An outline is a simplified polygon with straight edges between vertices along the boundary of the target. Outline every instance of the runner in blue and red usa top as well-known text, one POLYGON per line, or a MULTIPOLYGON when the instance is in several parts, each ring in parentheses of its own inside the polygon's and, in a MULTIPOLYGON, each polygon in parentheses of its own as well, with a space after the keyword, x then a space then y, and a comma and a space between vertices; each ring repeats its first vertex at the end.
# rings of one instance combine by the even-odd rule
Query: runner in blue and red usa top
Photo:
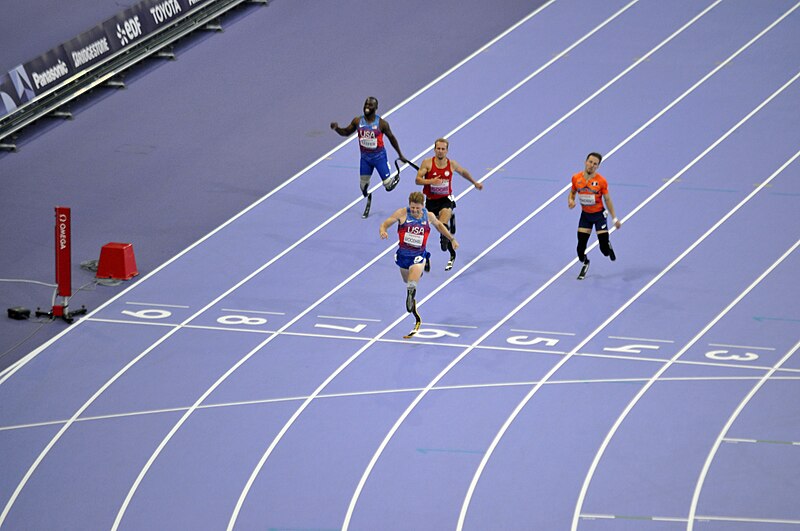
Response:
POLYGON ((409 207, 399 209, 382 223, 379 230, 380 237, 384 239, 388 238, 387 230, 393 223, 398 223, 399 248, 395 256, 395 261, 399 268, 403 281, 407 286, 406 309, 410 312, 415 311, 415 297, 417 284, 423 273, 424 261, 429 254, 426 248, 427 238, 433 225, 452 245, 454 249, 458 249, 458 243, 445 225, 440 222, 435 216, 424 208, 424 195, 420 192, 412 192, 409 197, 409 207))
MULTIPOLYGON (((453 172, 458 173, 479 190, 483 190, 483 185, 472 177, 469 171, 453 160, 448 158, 449 140, 440 137, 434 144, 434 156, 423 160, 417 173, 416 184, 423 185, 423 193, 426 197, 426 208, 436 216, 438 220, 449 226, 450 232, 455 233, 455 216, 453 212, 455 202, 453 197, 452 182, 453 172)), ((450 258, 445 267, 445 272, 452 269, 456 256, 455 250, 450 246, 448 240, 442 236, 440 242, 442 251, 449 251, 450 258)), ((426 262, 425 271, 430 270, 430 263, 426 262)))
POLYGON ((605 178, 596 172, 602 159, 602 155, 593 151, 586 158, 584 171, 574 174, 571 180, 571 187, 568 197, 568 208, 573 209, 576 205, 576 195, 581 206, 581 215, 579 219, 577 254, 582 266, 577 278, 581 280, 585 278, 590 262, 585 253, 592 229, 595 228, 601 253, 613 261, 617 259, 609 238, 609 230, 606 214, 606 209, 610 213, 615 228, 620 229, 621 223, 615 214, 615 209, 608 190, 608 184, 605 178))
POLYGON ((378 99, 369 96, 365 101, 362 116, 357 116, 345 127, 339 127, 338 122, 332 122, 329 127, 342 136, 348 136, 357 131, 361 155, 360 166, 360 186, 363 196, 367 198, 367 204, 362 217, 367 218, 371 203, 371 195, 368 191, 372 173, 377 170, 387 191, 393 190, 399 182, 399 173, 392 178, 384 142, 384 136, 388 139, 400 158, 405 163, 409 162, 402 153, 398 141, 392 132, 388 122, 376 114, 378 106, 378 99))

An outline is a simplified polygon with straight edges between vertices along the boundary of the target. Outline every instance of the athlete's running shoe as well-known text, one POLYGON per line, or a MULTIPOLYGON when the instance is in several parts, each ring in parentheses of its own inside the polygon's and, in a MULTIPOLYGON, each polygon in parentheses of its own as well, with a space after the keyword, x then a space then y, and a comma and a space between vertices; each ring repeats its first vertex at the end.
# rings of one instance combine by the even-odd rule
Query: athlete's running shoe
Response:
POLYGON ((445 271, 450 271, 453 267, 456 256, 453 253, 450 257, 450 258, 445 267, 445 271))

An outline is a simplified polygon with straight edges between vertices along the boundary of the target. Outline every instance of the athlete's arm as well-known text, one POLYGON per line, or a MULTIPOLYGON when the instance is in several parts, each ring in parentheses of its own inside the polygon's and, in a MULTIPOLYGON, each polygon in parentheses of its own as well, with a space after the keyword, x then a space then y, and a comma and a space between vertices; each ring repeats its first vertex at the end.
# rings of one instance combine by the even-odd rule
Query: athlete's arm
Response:
POLYGON ((420 185, 439 184, 440 179, 426 179, 425 177, 431 169, 432 165, 432 159, 427 159, 423 160, 417 173, 415 181, 416 185, 420 185))
POLYGON ((458 249, 459 245, 455 238, 449 231, 446 226, 442 223, 430 212, 428 212, 428 217, 429 223, 433 226, 443 235, 451 242, 453 250, 458 249))
POLYGON ((330 127, 333 130, 337 133, 342 136, 349 136, 357 130, 360 117, 355 117, 350 124, 343 128, 338 126, 338 122, 331 122, 330 127))
POLYGON ((388 218, 381 223, 379 230, 379 234, 381 239, 387 239, 388 237, 387 229, 395 223, 401 223, 405 221, 405 212, 406 212, 404 208, 401 208, 396 211, 388 218))
POLYGON ((479 190, 483 190, 483 184, 475 180, 467 169, 461 166, 454 160, 450 159, 451 168, 456 172, 466 179, 471 182, 474 187, 479 190))
POLYGON ((380 117, 379 124, 380 129, 383 133, 389 140, 391 144, 397 153, 399 158, 406 163, 410 163, 410 161, 403 155, 398 142, 396 138, 392 132, 390 127, 387 121, 380 117))
POLYGON ((620 222, 615 213, 615 210, 609 193, 603 194, 603 198, 606 208, 611 215, 614 226, 618 229, 620 228, 622 223, 620 222))
POLYGON ((570 189, 568 196, 568 208, 572 210, 575 206, 575 197, 576 191, 574 187, 570 189))

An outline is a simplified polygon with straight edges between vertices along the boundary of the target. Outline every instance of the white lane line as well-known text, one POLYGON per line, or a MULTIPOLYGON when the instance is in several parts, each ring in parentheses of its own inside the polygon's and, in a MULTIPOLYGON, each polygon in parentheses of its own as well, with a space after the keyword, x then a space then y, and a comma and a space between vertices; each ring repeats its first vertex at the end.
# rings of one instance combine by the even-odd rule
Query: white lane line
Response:
POLYGON ((614 520, 624 520, 628 521, 632 520, 653 521, 682 522, 686 522, 687 518, 675 517, 667 517, 635 515, 620 515, 598 514, 582 514, 580 518, 591 520, 599 519, 614 520))
POLYGON ((709 346, 719 347, 738 348, 752 350, 758 350, 775 351, 775 348, 767 347, 744 346, 742 345, 733 345, 713 343, 709 343, 709 346))
MULTIPOLYGON (((456 384, 436 386, 431 389, 432 392, 477 389, 515 387, 527 387, 538 384, 537 380, 527 381, 495 382, 470 384, 456 384)), ((290 396, 219 403, 210 403, 201 405, 197 409, 202 410, 287 402, 296 402, 308 400, 308 396, 290 396)), ((189 411, 190 406, 137 411, 82 417, 75 422, 79 423, 107 420, 130 417, 189 411)), ((647 376, 638 378, 599 378, 579 380, 550 380, 542 384, 550 387, 568 385, 611 384, 621 383, 632 384, 645 384, 648 380, 647 376)), ((326 399, 408 393, 418 393, 425 388, 411 388, 379 389, 375 390, 320 394, 315 399, 322 400, 326 399)), ((685 376, 661 378, 658 382, 706 382, 729 381, 761 381, 762 376, 685 376)), ((54 420, 4 426, 0 426, 0 432, 43 427, 64 424, 68 419, 54 420)), ((721 442, 736 443, 760 443, 794 445, 800 445, 800 442, 725 438, 721 442)), ((800 375, 791 377, 771 377, 770 380, 800 381, 800 375)))
MULTIPOLYGON (((495 331, 523 307, 536 297, 554 282, 576 263, 578 259, 573 259, 570 263, 537 290, 454 360, 434 378, 427 388, 411 403, 387 434, 368 465, 354 493, 345 518, 343 529, 347 528, 361 492, 376 463, 389 441, 402 423, 416 406, 424 397, 428 389, 439 381, 453 367, 481 342, 495 331)), ((717 0, 629 67, 565 116, 558 123, 565 119, 584 105, 639 64, 649 59, 650 56, 719 4, 721 0, 717 0)), ((566 186, 538 209, 517 225, 519 227, 561 195, 570 187, 566 186)), ((638 207, 640 209, 668 186, 671 181, 660 188, 643 203, 638 207)), ((463 518, 468 502, 467 500, 459 520, 458 529, 463 526, 463 518)), ((624 142, 611 151, 609 156, 633 137, 629 136, 624 142)), ((651 123, 667 111, 662 111, 647 123, 651 123)), ((624 219, 628 219, 636 213, 639 209, 635 209, 624 219)), ((530 146, 542 135, 525 145, 530 146)), ((506 238, 504 237, 495 242, 498 244, 506 238)), ((588 250, 592 249, 597 245, 596 241, 588 250)), ((637 132, 641 132, 645 127, 640 127, 637 132)), ((505 166, 505 161, 498 166, 505 166)))
POLYGON ((558 332, 552 331, 539 331, 535 330, 517 329, 510 329, 511 332, 535 333, 541 334, 552 335, 577 336, 575 333, 558 332))
POLYGON ((331 316, 323 315, 317 315, 318 318, 321 318, 337 320, 352 320, 362 322, 382 322, 378 319, 365 318, 351 317, 331 316))
MULTIPOLYGON (((757 518, 714 516, 697 516, 696 519, 700 521, 730 522, 743 523, 783 524, 795 525, 800 524, 800 520, 779 519, 757 518)), ((590 520, 597 519, 641 520, 647 521, 690 522, 686 517, 668 517, 646 516, 622 515, 592 514, 581 514, 581 518, 590 520)))
POLYGON ((800 520, 796 519, 779 519, 738 517, 712 516, 697 516, 695 519, 703 521, 728 522, 756 523, 773 524, 779 524, 800 525, 800 520))
POLYGON ((109 319, 92 317, 86 320, 93 322, 97 322, 121 324, 130 325, 153 326, 173 328, 178 328, 182 326, 177 323, 168 323, 152 321, 137 321, 122 319, 109 319))
MULTIPOLYGON (((259 205, 291 184, 312 169, 331 157, 335 153, 354 140, 356 136, 351 136, 282 183, 274 189, 174 256, 147 274, 140 278, 137 282, 111 298, 86 316, 22 358, 16 363, 0 374, 0 386, 20 368, 26 364, 64 335, 77 328, 83 320, 96 314, 144 282, 150 279, 160 271, 186 254, 259 205)), ((504 38, 516 29, 551 5, 556 0, 550 0, 516 23, 455 65, 430 82, 384 114, 388 116, 399 110, 433 87, 479 55, 504 38)), ((360 196, 336 213, 310 233, 306 235, 306 239, 362 201, 360 196)), ((284 251, 281 255, 271 261, 275 261, 294 247, 294 245, 284 251)), ((417 156, 415 160, 431 149, 432 145, 421 154, 417 156)), ((227 296, 227 291, 223 296, 227 296)))
MULTIPOLYGON (((798 156, 800 152, 786 163, 748 196, 687 249, 632 298, 575 348, 551 370, 551 374, 560 368, 567 360, 584 346, 621 313, 689 253, 712 232, 776 176, 798 156)), ((659 194, 663 189, 685 173, 707 154, 795 81, 800 75, 798 74, 772 94, 745 117, 726 132, 699 156, 692 161, 643 202, 630 212, 622 221, 625 221, 634 215, 659 194)), ((464 501, 459 519, 458 530, 462 529, 467 510, 478 481, 494 449, 505 432, 527 402, 539 390, 538 385, 523 400, 511 414, 491 444, 490 449, 484 457, 477 470, 464 501)), ((528 298, 531 299, 556 279, 554 278, 528 298)), ((570 264, 559 272, 558 276, 562 275, 568 268, 578 262, 576 258, 570 264)), ((597 245, 596 241, 591 248, 597 245)))
POLYGON ((665 340, 646 338, 627 337, 619 336, 607 336, 611 339, 626 340, 640 341, 651 342, 666 343, 670 344, 676 342, 673 340, 665 340))
MULTIPOLYGON (((378 342, 389 343, 428 345, 440 347, 469 348, 470 344, 435 341, 427 341, 385 338, 374 336, 359 336, 337 335, 306 332, 295 332, 266 329, 250 329, 218 326, 196 325, 184 325, 183 329, 214 330, 235 333, 277 334, 287 336, 348 340, 365 342, 373 340, 378 342)), ((475 347, 482 350, 495 350, 538 354, 567 355, 566 351, 551 349, 538 349, 509 346, 479 345, 475 347)), ((668 359, 653 357, 639 357, 631 355, 618 355, 588 352, 584 351, 575 354, 579 356, 623 360, 654 362, 667 362, 668 359)), ((769 366, 735 364, 716 361, 679 361, 684 364, 743 369, 770 370, 769 366)), ((103 320, 94 318, 93 321, 102 321, 110 323, 132 324, 145 326, 179 327, 175 324, 118 320, 103 320)), ((800 369, 784 368, 780 371, 789 372, 800 372, 800 369)))
MULTIPOLYGON (((151 457, 138 477, 135 481, 118 514, 111 531, 116 530, 135 491, 154 461, 177 430, 186 420, 193 410, 192 408, 170 431, 151 457)), ((282 327, 278 332, 281 332, 296 322, 307 313, 320 304, 337 291, 348 282, 360 274, 364 270, 381 258, 394 248, 394 245, 392 245, 355 273, 308 308, 294 319, 282 327)), ((199 405, 205 398, 207 396, 243 363, 253 355, 257 350, 277 336, 277 334, 267 339, 258 347, 249 353, 236 364, 228 371, 199 398, 196 405, 199 405)), ((347 366, 357 355, 357 354, 337 370, 334 374, 331 375, 331 379, 347 366)), ((293 423, 299 413, 303 411, 307 405, 305 402, 297 413, 289 420, 289 425, 293 423)), ((633 0, 624 8, 618 12, 620 14, 639 1, 640 0, 633 0)), ((545 4, 529 16, 528 19, 539 12, 549 4, 545 4)), ((484 111, 493 106, 501 100, 501 98, 499 98, 484 109, 484 111)), ((348 208, 361 200, 361 198, 357 198, 348 208)), ((248 280, 246 279, 229 291, 229 292, 248 280)), ((415 158, 415 159, 421 156, 431 148, 429 148, 415 158)), ((398 324, 406 316, 403 316, 397 320, 398 324)), ((299 245, 302 241, 302 240, 295 243, 292 247, 299 245)), ((281 257, 279 256, 270 261, 270 263, 281 257)), ((507 159, 508 160, 516 156, 516 153, 507 159)), ((504 98, 511 92, 508 92, 502 96, 504 98)), ((580 41, 584 40, 588 36, 583 36, 580 41)), ((475 118, 474 117, 464 123, 468 123, 475 118)), ((605 21, 601 26, 605 25, 609 21, 605 21)), ((314 232, 318 231, 322 227, 318 227, 314 232)), ((595 93, 592 97, 596 96, 599 93, 595 93)), ((278 436, 281 437, 285 430, 278 436)), ((379 184, 374 188, 376 189, 380 186, 379 184)), ((123 372, 128 369, 125 368, 121 371, 123 372)), ((304 238, 310 237, 311 233, 304 238)), ((214 304, 212 303, 207 306, 209 307, 214 304)), ((265 268, 268 264, 259 269, 265 268)), ((553 60, 547 64, 552 64, 553 60)), ((488 178, 488 175, 483 178, 484 179, 488 178)), ((237 514, 239 507, 237 504, 237 514)), ((257 272, 250 275, 254 276, 257 272)), ((455 276, 450 278, 453 279, 457 277, 455 276)), ((2 523, 2 519, 0 519, 0 524, 2 523)), ((372 344, 370 342, 367 347, 372 344)), ((290 249, 287 249, 283 254, 290 249)), ((225 297, 224 295, 219 298, 225 297)))
MULTIPOLYGON (((752 439, 730 438, 726 437, 722 439, 721 438, 722 442, 735 444, 740 443, 767 444, 783 444, 796 446, 800 446, 800 442, 796 441, 780 441, 757 439, 752 439)), ((770 377, 770 380, 774 381, 777 380, 783 380, 783 377, 770 377)))
MULTIPOLYGON (((162 337, 126 365, 102 386, 73 414, 72 423, 110 386, 141 359, 185 325, 234 291, 334 220, 361 201, 359 197, 255 271, 216 298, 162 337)), ((141 279, 136 285, 148 279, 172 262, 219 231, 230 223, 282 189, 290 183, 340 149, 355 137, 350 137, 341 144, 235 216, 141 279)), ((553 3, 556 0, 550 0, 513 26, 405 100, 398 106, 386 113, 387 116, 411 101, 443 79, 448 75, 553 3)), ((43 459, 70 426, 71 422, 65 425, 44 448, 18 484, 0 516, 1 527, 8 513, 24 487, 43 459)), ((0 380, 0 386, 21 367, 45 349, 69 330, 80 324, 80 321, 23 358, 5 372, 0 380)), ((390 247, 324 296, 327 297, 339 289, 362 271, 388 253, 394 247, 390 247)), ((131 286, 89 314, 89 318, 128 292, 131 286)), ((252 351, 230 371, 226 373, 225 377, 254 353, 252 351)), ((297 317, 298 318, 315 307, 323 298, 297 317)), ((127 498, 119 516, 121 516, 131 498, 127 498)), ((119 523, 119 517, 114 525, 114 529, 119 523)), ((175 432, 171 431, 169 437, 175 432)))
MULTIPOLYGON (((718 0, 700 14, 695 17, 692 22, 688 23, 631 66, 622 73, 614 78, 551 126, 524 146, 508 157, 498 167, 503 166, 537 141, 556 126, 583 107, 636 66, 647 59, 650 55, 684 30, 694 21, 698 19, 722 0, 718 0)), ((568 186, 558 192, 542 205, 486 249, 468 265, 460 270, 456 274, 421 301, 420 305, 430 298, 465 271, 473 264, 506 239, 517 230, 559 197, 567 190, 568 186)), ((234 511, 232 518, 229 524, 229 530, 233 526, 246 496, 258 472, 273 450, 278 441, 282 438, 289 426, 293 424, 299 414, 307 407, 307 403, 302 405, 300 409, 287 423, 284 430, 280 432, 267 450, 251 476, 234 511)), ((320 389, 325 387, 334 377, 373 343, 371 342, 359 351, 325 381, 321 384, 320 389)), ((402 321, 406 316, 402 316, 379 335, 380 337, 402 321)), ((494 169, 480 180, 483 181, 495 173, 498 169, 494 169)), ((632 2, 612 18, 616 17, 636 2, 632 2)), ((559 275, 576 262, 574 259, 559 275)), ((665 189, 665 184, 656 194, 665 189)), ((467 189, 459 198, 471 190, 467 189)), ((596 243, 589 248, 595 248, 596 243)))
MULTIPOLYGON (((659 378, 668 369, 730 311, 737 304, 800 245, 800 239, 795 244, 754 281, 682 348, 676 353, 670 361, 662 366, 633 398, 620 415, 601 444, 588 470, 577 501, 573 517, 572 530, 577 529, 578 522, 588 488, 599 463, 612 439, 627 416, 646 392, 650 389, 659 378)), ((800 156, 800 150, 795 155, 768 178, 766 182, 761 185, 751 193, 694 243, 687 251, 695 247, 760 191, 789 165, 800 156)), ((671 269, 678 259, 667 268, 671 269)), ((686 252, 680 256, 685 256, 686 252)))
POLYGON ((185 305, 177 305, 157 303, 151 303, 141 302, 127 301, 123 304, 131 305, 135 305, 151 307, 157 307, 178 308, 187 309, 191 307, 185 305))
MULTIPOLYGON (((405 319, 406 314, 397 319, 372 340, 364 346, 328 377, 288 421, 269 446, 249 478, 235 507, 228 526, 229 531, 233 528, 244 501, 256 477, 276 446, 289 428, 320 391, 364 351, 380 338, 405 319)), ((483 251, 468 264, 435 289, 426 297, 419 302, 418 307, 442 289, 457 278, 473 264, 488 253, 546 207, 562 195, 564 191, 559 191, 546 202, 515 226, 502 237, 483 251)), ((479 180, 484 181, 504 165, 524 151, 551 130, 593 99, 622 76, 618 76, 608 83, 539 135, 505 159, 498 167, 487 174, 479 180)), ((634 0, 603 22, 591 33, 604 26, 623 13, 639 0, 634 0)), ((457 197, 458 200, 472 189, 468 188, 457 197)), ((457 129, 445 136, 452 135, 457 129)), ((585 41, 585 35, 579 42, 585 41)), ((495 100, 491 105, 495 104, 499 100, 495 100)), ((558 57, 564 57, 564 52, 558 57)), ((393 249, 394 245, 387 250, 393 249)), ((630 66, 626 72, 631 70, 630 66)))
MULTIPOLYGON (((186 324, 225 297, 294 248, 320 230, 329 223, 361 201, 361 197, 359 197, 304 237, 275 257, 207 305, 164 336, 124 367, 95 393, 84 406, 75 413, 74 418, 78 417, 92 403, 115 381, 125 372, 142 358, 186 324)), ((337 150, 342 148, 350 139, 333 149, 286 182, 221 226, 140 280, 142 282, 195 246, 220 230, 235 219, 254 207, 311 168, 324 160, 337 150)), ((432 86, 447 75, 509 33, 514 29, 540 12, 555 0, 551 0, 530 14, 521 21, 460 63, 406 100, 393 110, 398 109, 432 86)), ((5 516, 34 471, 44 457, 69 426, 67 424, 45 448, 28 471, 22 481, 18 486, 0 517, 0 527, 4 520, 5 516)), ((0 380, 0 385, 20 367, 39 353, 62 335, 60 334, 24 358, 21 362, 11 367, 9 371, 0 380)), ((475 119, 481 114, 509 95, 513 91, 508 91, 498 98, 449 134, 451 134, 475 119)), ((90 317, 125 293, 127 289, 88 315, 90 317)), ((622 13, 639 0, 634 0, 617 13, 622 13)), ((592 32, 579 39, 578 43, 583 42, 592 32)), ((385 252, 374 259, 369 265, 387 253, 385 252)), ((416 159, 429 151, 430 147, 415 158, 416 159)), ((519 83, 512 89, 515 90, 523 84, 519 83)), ((555 62, 555 58, 548 62, 547 66, 555 62)), ((608 23, 608 20, 600 25, 598 29, 608 23)), ((540 68, 535 73, 536 75, 544 69, 540 68)), ((562 57, 567 54, 562 52, 558 57, 562 57)), ((505 160, 507 161, 516 156, 515 154, 505 160)), ((533 77, 528 75, 526 81, 533 77)), ((252 356, 251 352, 247 357, 252 356)), ((385 114, 389 115, 392 111, 385 114)))
POLYGON ((226 312, 250 313, 254 314, 275 315, 286 315, 286 313, 284 312, 263 311, 257 310, 248 310, 236 309, 222 308, 221 311, 226 312))
MULTIPOLYGON (((718 436, 714 444, 708 454, 697 481, 693 494, 688 515, 688 522, 687 531, 692 531, 694 526, 695 521, 702 518, 696 515, 700 494, 703 488, 710 467, 719 449, 721 443, 724 439, 735 421, 750 401, 763 386, 775 373, 800 347, 799 341, 770 371, 766 373, 741 402, 731 415, 718 436)), ((790 251, 795 250, 800 242, 800 239, 790 251)), ((779 260, 781 261, 790 253, 787 253, 779 260)))

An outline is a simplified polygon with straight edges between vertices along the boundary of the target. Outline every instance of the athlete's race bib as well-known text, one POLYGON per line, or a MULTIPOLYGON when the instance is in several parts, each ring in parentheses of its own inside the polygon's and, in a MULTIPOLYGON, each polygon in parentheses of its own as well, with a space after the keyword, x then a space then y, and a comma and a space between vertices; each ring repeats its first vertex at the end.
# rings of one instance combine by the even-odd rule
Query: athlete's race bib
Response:
POLYGON ((596 203, 594 194, 578 194, 579 200, 581 205, 585 206, 589 206, 597 204, 596 203))
POLYGON ((378 144, 377 138, 373 137, 360 137, 359 141, 361 146, 367 149, 376 149, 378 144))
POLYGON ((430 188, 431 193, 435 195, 448 195, 450 190, 448 181, 443 184, 439 185, 431 185, 430 188))
POLYGON ((406 232, 403 239, 404 243, 412 247, 421 248, 423 244, 424 238, 424 234, 415 234, 406 232))

